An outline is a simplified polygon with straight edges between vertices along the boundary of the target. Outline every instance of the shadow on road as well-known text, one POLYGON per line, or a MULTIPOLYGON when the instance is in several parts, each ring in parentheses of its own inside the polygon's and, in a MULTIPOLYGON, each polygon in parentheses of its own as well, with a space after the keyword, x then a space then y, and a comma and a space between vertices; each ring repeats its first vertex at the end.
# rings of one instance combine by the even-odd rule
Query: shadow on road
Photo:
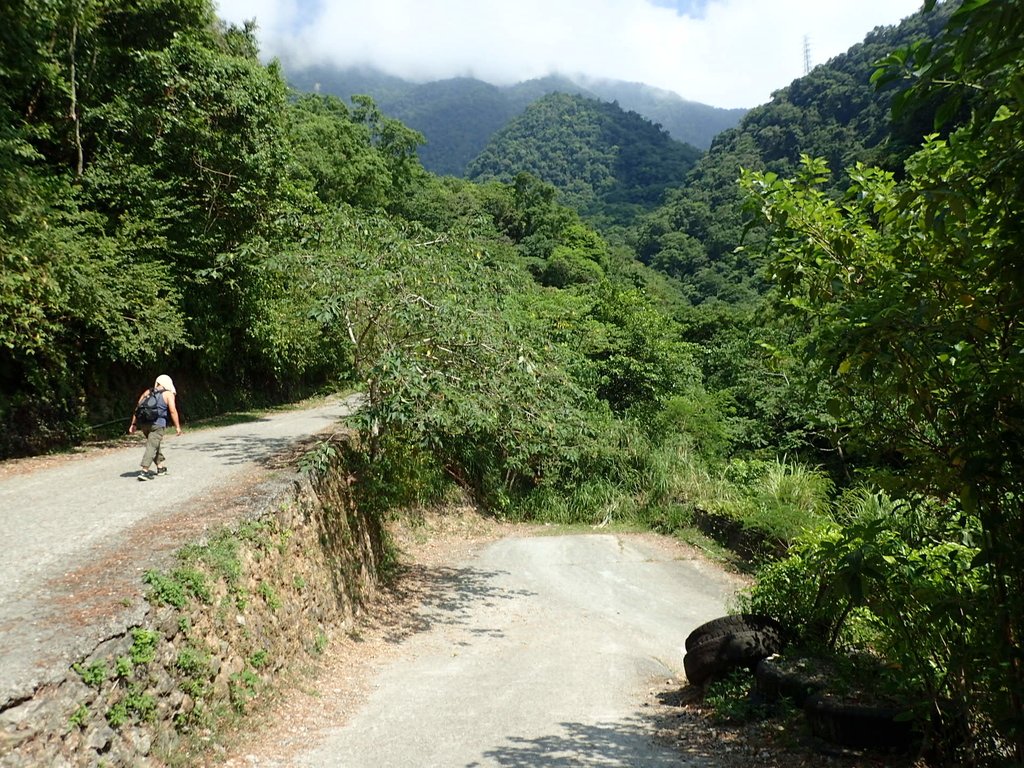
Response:
MULTIPOLYGON (((429 630, 437 626, 470 626, 475 615, 473 608, 482 601, 485 605, 532 596, 537 593, 526 590, 507 589, 494 581, 509 574, 505 571, 491 571, 468 567, 430 567, 419 565, 404 566, 395 581, 385 588, 392 597, 400 602, 413 601, 418 605, 413 611, 393 616, 385 628, 384 640, 397 645, 412 635, 429 630)), ((477 627, 470 630, 471 634, 499 637, 503 634, 498 630, 477 627)))
POLYGON ((216 457, 222 464, 233 465, 269 461, 271 457, 287 450, 295 440, 284 437, 261 437, 253 435, 219 437, 215 440, 208 440, 175 446, 175 451, 182 451, 206 453, 216 457))
POLYGON ((697 755, 691 759, 685 758, 672 748, 652 746, 652 732, 649 720, 637 718, 602 724, 560 723, 563 732, 534 739, 510 737, 506 744, 484 752, 480 761, 467 763, 467 768, 489 765, 507 766, 514 768, 535 768, 541 766, 552 768, 586 765, 591 766, 646 768, 677 768, 681 766, 709 766, 714 765, 697 755), (581 756, 585 756, 585 762, 581 764, 581 756))

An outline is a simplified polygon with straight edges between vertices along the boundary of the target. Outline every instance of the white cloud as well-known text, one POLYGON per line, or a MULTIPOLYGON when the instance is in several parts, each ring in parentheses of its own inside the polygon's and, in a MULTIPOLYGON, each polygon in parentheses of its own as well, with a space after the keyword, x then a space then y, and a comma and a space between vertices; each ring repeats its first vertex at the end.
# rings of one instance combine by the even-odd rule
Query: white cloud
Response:
POLYGON ((373 0, 218 0, 222 17, 233 23, 256 17, 263 52, 313 63, 370 64, 400 77, 422 81, 469 74, 496 84, 507 84, 556 72, 643 82, 679 93, 683 98, 723 107, 751 107, 769 100, 770 94, 803 74, 805 35, 809 40, 812 64, 819 64, 857 44, 873 27, 895 23, 920 9, 921 0, 708 0, 690 4, 701 9, 698 17, 683 15, 672 8, 642 0, 518 0, 512 3, 483 0, 373 0))

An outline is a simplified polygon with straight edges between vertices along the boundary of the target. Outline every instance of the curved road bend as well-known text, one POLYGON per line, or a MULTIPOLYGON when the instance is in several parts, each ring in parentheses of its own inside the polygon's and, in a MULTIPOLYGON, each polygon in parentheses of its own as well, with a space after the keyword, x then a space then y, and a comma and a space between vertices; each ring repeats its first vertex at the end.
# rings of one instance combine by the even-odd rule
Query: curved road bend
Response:
MULTIPOLYGON (((163 445, 169 474, 145 483, 136 481, 144 445, 76 457, 62 464, 0 479, 0 706, 28 695, 41 684, 62 678, 72 660, 90 652, 118 622, 122 632, 133 611, 122 604, 119 617, 85 609, 93 596, 89 590, 74 591, 77 575, 91 564, 124 566, 126 545, 138 548, 156 545, 160 521, 172 526, 171 516, 199 506, 204 499, 245 478, 252 469, 301 438, 321 431, 352 411, 358 395, 314 408, 274 413, 255 421, 219 428, 185 432, 181 437, 166 436, 163 445), (70 625, 68 615, 78 616, 70 625)), ((134 562, 130 578, 138 585, 142 570, 153 565, 134 562)), ((141 616, 141 604, 132 609, 141 616)), ((125 599, 111 594, 114 601, 125 599)))
POLYGON ((671 542, 647 536, 588 534, 499 539, 448 572, 448 587, 421 606, 421 623, 430 628, 405 639, 398 655, 372 673, 368 699, 342 723, 323 731, 301 728, 301 739, 288 732, 271 740, 262 755, 246 755, 243 764, 269 768, 406 768, 599 766, 605 768, 709 768, 717 763, 705 755, 685 755, 654 740, 655 724, 644 706, 652 690, 664 686, 666 678, 682 679, 683 640, 693 627, 725 613, 725 602, 738 585, 735 579, 671 542))

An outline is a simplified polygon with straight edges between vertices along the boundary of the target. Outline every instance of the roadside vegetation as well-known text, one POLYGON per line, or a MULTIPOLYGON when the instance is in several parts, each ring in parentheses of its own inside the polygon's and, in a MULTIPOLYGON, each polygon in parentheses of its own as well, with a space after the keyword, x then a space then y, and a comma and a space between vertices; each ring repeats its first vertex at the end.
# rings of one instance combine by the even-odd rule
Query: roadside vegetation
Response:
MULTIPOLYGON (((926 760, 941 765, 1024 765, 1024 558, 1021 285, 1019 266, 1024 200, 1020 179, 1024 18, 1020 1, 926 4, 925 12, 791 85, 724 135, 660 204, 620 186, 614 217, 588 219, 565 203, 565 192, 525 172, 481 183, 428 174, 416 159, 421 137, 360 96, 350 101, 288 91, 277 65, 260 63, 253 29, 224 26, 207 0, 160 0, 143 4, 18 0, 0 13, 0 457, 27 455, 76 444, 113 418, 157 371, 173 373, 191 419, 353 387, 366 394, 358 419, 362 491, 375 507, 437 501, 457 488, 491 513, 511 520, 628 525, 719 542, 757 581, 737 607, 782 619, 801 648, 839 658, 873 657, 927 728, 926 760)), ((500 141, 494 141, 487 160, 508 172, 500 141)))

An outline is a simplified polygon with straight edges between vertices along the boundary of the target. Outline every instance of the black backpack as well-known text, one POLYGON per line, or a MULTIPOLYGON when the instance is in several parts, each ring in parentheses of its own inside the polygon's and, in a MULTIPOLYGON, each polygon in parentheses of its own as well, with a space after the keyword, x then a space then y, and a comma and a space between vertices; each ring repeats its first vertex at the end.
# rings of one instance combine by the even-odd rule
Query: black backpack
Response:
POLYGON ((152 424, 159 418, 162 401, 160 394, 162 390, 149 389, 146 396, 138 405, 135 412, 137 422, 147 424, 152 424))

